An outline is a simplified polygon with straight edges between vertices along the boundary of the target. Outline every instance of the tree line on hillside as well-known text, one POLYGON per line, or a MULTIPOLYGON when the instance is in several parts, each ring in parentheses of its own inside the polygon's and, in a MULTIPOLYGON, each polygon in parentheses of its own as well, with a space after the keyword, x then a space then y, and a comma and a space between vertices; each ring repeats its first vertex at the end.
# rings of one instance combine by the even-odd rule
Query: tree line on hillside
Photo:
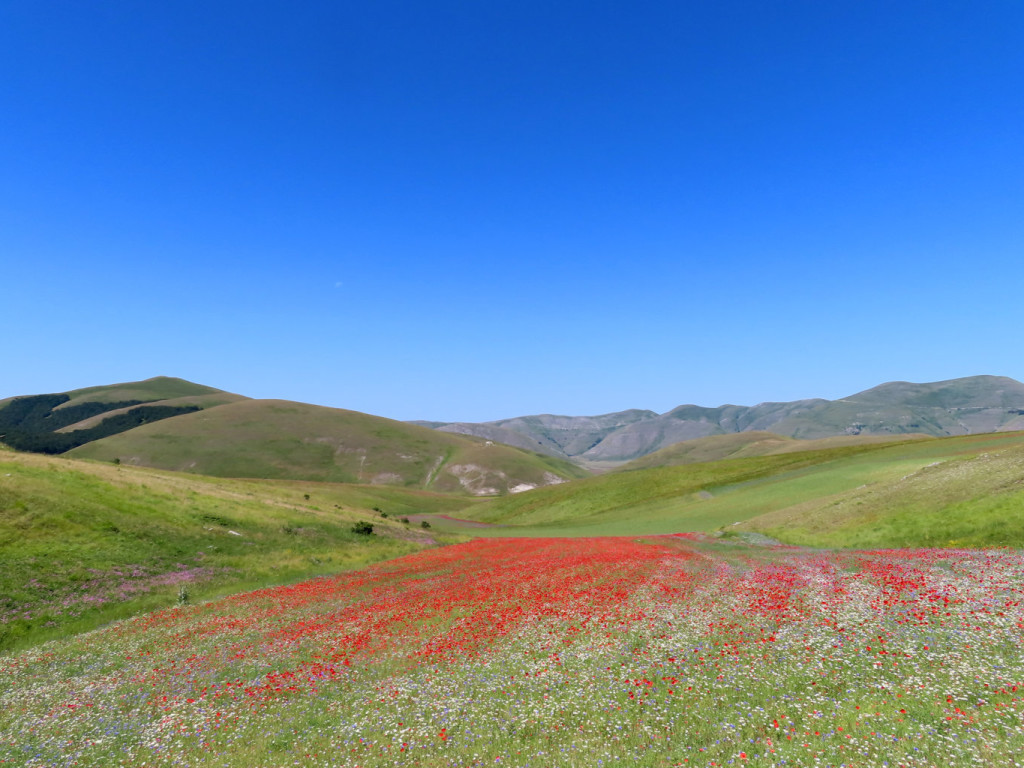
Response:
POLYGON ((137 400, 130 400, 115 402, 85 402, 57 410, 58 406, 70 400, 69 394, 46 394, 14 398, 6 407, 0 409, 0 434, 13 430, 35 433, 40 432, 52 432, 105 412, 142 404, 151 401, 137 400))
POLYGON ((66 394, 51 394, 15 398, 5 407, 0 409, 0 441, 17 450, 49 454, 63 453, 81 445, 131 429, 144 424, 199 410, 195 405, 178 406, 142 405, 145 401, 134 400, 109 403, 89 402, 54 410, 71 398, 66 394), (61 434, 57 430, 96 415, 131 406, 127 412, 109 417, 91 428, 61 434))

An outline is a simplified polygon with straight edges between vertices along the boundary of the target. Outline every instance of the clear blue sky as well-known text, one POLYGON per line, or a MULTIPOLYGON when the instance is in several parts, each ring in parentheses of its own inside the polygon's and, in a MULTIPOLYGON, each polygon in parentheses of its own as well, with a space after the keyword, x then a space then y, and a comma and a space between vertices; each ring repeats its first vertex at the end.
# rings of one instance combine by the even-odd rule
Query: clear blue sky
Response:
POLYGON ((664 411, 687 401, 707 405, 842 396, 888 380, 929 381, 983 373, 1024 376, 1024 3, 1004 2, 681 2, 544 0, 317 2, 0 0, 0 287, 4 319, 0 397, 172 374, 251 396, 294 399, 404 419, 481 420, 539 412, 590 414, 636 407, 664 411))

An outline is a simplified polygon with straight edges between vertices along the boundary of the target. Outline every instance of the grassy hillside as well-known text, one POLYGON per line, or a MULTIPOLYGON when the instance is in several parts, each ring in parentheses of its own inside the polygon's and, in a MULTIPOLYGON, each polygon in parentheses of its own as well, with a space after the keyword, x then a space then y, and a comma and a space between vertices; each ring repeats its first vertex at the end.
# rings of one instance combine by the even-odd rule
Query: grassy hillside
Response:
MULTIPOLYGON (((195 406, 203 410, 234 402, 238 402, 249 398, 231 393, 217 393, 183 396, 156 401, 151 405, 179 407, 184 406, 195 406)), ((112 410, 87 418, 55 431, 59 433, 66 433, 89 429, 98 425, 105 420, 128 412, 132 407, 125 407, 112 410)), ((61 406, 54 410, 60 410, 61 406)))
POLYGON ((70 392, 22 396, 0 401, 0 441, 18 450, 54 455, 65 453, 81 445, 132 429, 141 425, 244 399, 240 396, 178 379, 158 377, 144 381, 75 390, 70 392))
POLYGON ((885 443, 917 437, 927 440, 927 436, 897 435, 846 435, 812 440, 802 440, 764 431, 752 431, 721 435, 715 435, 674 444, 621 466, 616 471, 627 471, 664 466, 673 466, 726 459, 835 448, 885 443))
POLYGON ((356 412, 277 400, 246 400, 148 425, 77 448, 67 455, 223 477, 253 477, 381 484, 479 495, 507 493, 517 488, 539 486, 585 475, 584 471, 568 462, 469 437, 446 433, 356 412))
POLYGON ((970 547, 974 548, 1009 547, 1024 548, 1024 443, 1010 439, 1014 443, 1004 448, 996 446, 971 455, 933 462, 896 479, 792 504, 744 522, 736 530, 754 531, 807 546, 872 548, 881 547, 970 547))
POLYGON ((4 451, 0 457, 0 649, 63 634, 143 610, 174 605, 183 586, 193 601, 237 590, 333 572, 400 555, 433 543, 427 530, 400 522, 400 517, 427 512, 454 512, 472 501, 419 491, 369 486, 336 486, 308 483, 222 480, 127 467, 119 467, 4 451), (355 521, 371 521, 376 535, 358 535, 351 530, 355 521), (384 519, 374 508, 389 514, 384 519))
POLYGON ((221 390, 191 382, 178 378, 160 376, 140 381, 84 388, 67 392, 71 399, 62 406, 68 407, 84 402, 117 402, 129 400, 148 402, 196 396, 229 394, 221 390))
MULTIPOLYGON (((857 445, 616 473, 532 492, 522 496, 489 501, 472 510, 473 519, 505 526, 480 532, 502 535, 553 534, 578 535, 665 533, 684 531, 711 531, 747 520, 749 530, 760 530, 785 541, 845 545, 852 528, 877 526, 883 516, 915 515, 911 507, 875 502, 876 518, 860 518, 828 540, 830 505, 849 494, 883 492, 933 464, 1024 447, 1024 432, 986 435, 857 445), (816 510, 821 516, 816 528, 804 531, 801 520, 816 510)), ((992 513, 1005 515, 1002 533, 992 538, 1013 546, 1024 545, 1024 533, 1013 533, 1014 507, 1010 504, 992 513)), ((986 499, 994 488, 974 476, 974 469, 987 465, 962 462, 964 494, 976 486, 978 499, 986 499)), ((943 497, 934 487, 920 497, 921 506, 941 515, 943 497)), ((903 541, 906 545, 927 543, 927 524, 907 529, 903 541)), ((999 482, 1012 481, 1015 455, 1008 454, 999 482)), ((873 545, 896 545, 891 531, 871 539, 873 545)))

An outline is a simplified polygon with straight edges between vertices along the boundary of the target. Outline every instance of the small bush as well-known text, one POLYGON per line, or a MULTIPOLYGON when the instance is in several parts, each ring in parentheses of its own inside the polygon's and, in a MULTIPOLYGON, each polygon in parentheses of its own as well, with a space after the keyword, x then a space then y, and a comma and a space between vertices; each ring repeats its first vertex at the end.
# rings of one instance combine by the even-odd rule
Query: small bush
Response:
POLYGON ((404 516, 399 518, 399 521, 403 523, 407 524, 410 522, 408 517, 404 516))
POLYGON ((425 529, 427 529, 431 527, 429 522, 425 520, 421 522, 421 527, 425 529))
POLYGON ((354 524, 352 528, 352 532, 361 535, 373 535, 373 525, 365 521, 361 521, 354 524))

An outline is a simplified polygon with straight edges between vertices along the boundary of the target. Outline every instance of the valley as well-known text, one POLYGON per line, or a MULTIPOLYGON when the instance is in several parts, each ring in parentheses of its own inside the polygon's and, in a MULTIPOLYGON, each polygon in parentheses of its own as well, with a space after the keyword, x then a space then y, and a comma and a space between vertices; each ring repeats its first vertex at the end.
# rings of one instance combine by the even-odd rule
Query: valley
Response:
MULTIPOLYGON (((9 401, 30 435, 71 434, 144 406, 187 405, 192 409, 96 438, 59 454, 0 449, 0 763, 30 766, 299 766, 602 765, 1012 765, 1001 757, 1023 749, 1024 659, 1019 642, 1024 620, 1024 432, 1011 429, 940 437, 916 431, 800 438, 754 428, 677 442, 592 473, 565 458, 499 443, 500 432, 469 436, 337 409, 205 391, 179 379, 152 381, 9 401)), ((651 419, 638 412, 590 423, 578 447, 600 435, 651 419)))

